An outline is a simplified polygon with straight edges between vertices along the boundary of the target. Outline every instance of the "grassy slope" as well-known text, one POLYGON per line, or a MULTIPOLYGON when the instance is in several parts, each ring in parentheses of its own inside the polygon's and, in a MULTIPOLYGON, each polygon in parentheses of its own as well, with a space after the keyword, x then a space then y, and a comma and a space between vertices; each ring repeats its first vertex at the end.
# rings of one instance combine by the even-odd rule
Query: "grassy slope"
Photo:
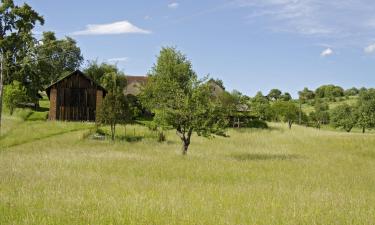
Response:
MULTIPOLYGON (((179 150, 181 145, 173 132, 168 134, 168 143, 159 144, 151 138, 133 142, 114 143, 81 139, 84 132, 93 124, 38 122, 23 122, 7 117, 5 121, 7 133, 0 143, 0 224, 188 224, 374 224, 375 206, 375 135, 350 134, 296 127, 291 131, 278 124, 272 124, 272 130, 250 130, 230 131, 231 138, 216 138, 212 140, 194 137, 188 157, 181 157, 179 150), (65 133, 70 130, 78 131, 65 133)), ((135 130, 136 135, 148 132, 142 127, 127 127, 128 136, 135 130)), ((118 132, 125 132, 119 127, 118 132)))
MULTIPOLYGON (((338 106, 339 105, 347 103, 346 104, 352 105, 356 104, 358 97, 359 96, 351 96, 347 99, 343 98, 341 101, 338 97, 336 102, 328 102, 330 110, 338 106)), ((309 114, 309 113, 314 111, 314 106, 310 104, 302 104, 302 109, 305 113, 309 114)))

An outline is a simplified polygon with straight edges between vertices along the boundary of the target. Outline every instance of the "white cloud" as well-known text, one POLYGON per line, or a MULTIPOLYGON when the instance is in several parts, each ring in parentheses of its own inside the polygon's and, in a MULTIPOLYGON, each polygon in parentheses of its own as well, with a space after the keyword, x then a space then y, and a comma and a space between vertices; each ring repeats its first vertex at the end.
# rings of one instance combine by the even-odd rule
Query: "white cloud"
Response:
POLYGON ((334 52, 331 48, 330 48, 325 49, 324 51, 322 51, 320 55, 323 57, 327 57, 335 53, 334 52))
POLYGON ((73 35, 101 35, 122 34, 147 34, 151 33, 151 31, 145 30, 138 27, 125 20, 124 21, 120 21, 107 24, 91 24, 87 25, 85 30, 78 31, 73 33, 73 35))
POLYGON ((179 7, 179 3, 175 2, 168 4, 168 8, 173 9, 175 9, 179 7))
POLYGON ((114 58, 108 59, 105 61, 112 62, 116 62, 114 63, 119 62, 126 62, 130 59, 127 57, 117 57, 119 58, 114 58))
POLYGON ((370 54, 375 52, 375 43, 373 44, 372 44, 364 48, 366 49, 364 49, 365 53, 366 53, 370 54))

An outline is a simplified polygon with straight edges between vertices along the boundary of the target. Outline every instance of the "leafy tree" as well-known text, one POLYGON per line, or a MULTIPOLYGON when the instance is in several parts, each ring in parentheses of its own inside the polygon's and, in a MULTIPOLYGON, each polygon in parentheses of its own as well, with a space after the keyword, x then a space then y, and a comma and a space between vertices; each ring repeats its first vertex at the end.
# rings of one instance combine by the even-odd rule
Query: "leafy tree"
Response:
POLYGON ((315 98, 315 93, 311 90, 309 90, 306 86, 303 90, 298 92, 300 101, 303 103, 304 103, 308 100, 311 100, 315 98))
POLYGON ((357 104, 358 123, 357 124, 361 129, 362 127, 362 132, 365 133, 366 129, 369 129, 375 127, 375 89, 370 89, 368 90, 362 90, 359 95, 359 98, 357 104))
POLYGON ((357 122, 357 116, 356 111, 354 107, 347 104, 343 104, 334 108, 331 112, 331 121, 332 125, 336 128, 343 128, 345 131, 350 132, 357 122))
POLYGON ((9 109, 10 115, 12 115, 14 111, 15 108, 21 103, 25 102, 27 98, 25 86, 24 88, 19 81, 13 81, 13 83, 5 86, 4 93, 4 102, 5 106, 9 109))
POLYGON ((278 89, 272 89, 267 96, 270 100, 275 100, 275 101, 279 99, 280 99, 282 92, 278 89))
POLYGON ((329 105, 319 99, 316 99, 314 106, 314 111, 310 113, 310 117, 313 122, 314 122, 316 127, 317 127, 319 130, 322 124, 327 124, 329 120, 329 105))
POLYGON ((22 74, 20 68, 27 57, 29 49, 34 46, 35 40, 32 35, 32 30, 38 22, 43 25, 44 21, 43 17, 42 17, 27 4, 23 4, 21 7, 14 4, 13 0, 1 0, 0 11, 0 48, 1 62, 0 85, 0 131, 1 129, 2 101, 3 99, 3 85, 12 83, 15 79, 21 82, 25 81, 27 74, 22 74), (21 75, 23 76, 21 80, 21 75))
POLYGON ((289 130, 290 129, 291 129, 294 122, 297 121, 299 113, 299 109, 298 108, 293 102, 289 101, 276 101, 272 106, 273 109, 277 117, 283 121, 288 123, 289 130))
POLYGON ((250 100, 250 109, 253 115, 257 117, 262 120, 267 120, 271 119, 272 115, 271 105, 270 104, 267 97, 265 96, 260 92, 258 92, 255 96, 255 97, 250 100))
POLYGON ((50 84, 56 81, 61 78, 65 75, 70 73, 74 71, 80 67, 83 61, 83 57, 80 49, 77 45, 76 41, 69 37, 60 40, 56 38, 54 32, 44 32, 41 40, 36 47, 36 52, 37 64, 36 66, 38 77, 31 82, 40 82, 41 84, 40 91, 45 86, 50 84))
POLYGON ((102 63, 100 64, 96 61, 89 61, 88 66, 84 69, 84 73, 91 78, 96 82, 100 84, 102 84, 102 78, 106 75, 104 74, 114 73, 118 74, 122 76, 125 76, 124 73, 119 70, 116 65, 106 64, 108 63, 102 63))
POLYGON ((121 93, 113 93, 111 92, 107 94, 107 95, 104 99, 100 111, 99 109, 98 117, 98 121, 101 125, 102 124, 110 125, 111 131, 111 140, 115 140, 116 125, 120 123, 125 123, 130 120, 131 117, 127 100, 125 96, 121 93))
POLYGON ((286 92, 280 96, 280 100, 284 101, 288 101, 292 100, 292 95, 291 97, 290 93, 286 92))
POLYGON ((156 113, 157 120, 159 124, 167 125, 175 129, 182 142, 182 154, 187 154, 193 132, 197 132, 198 134, 206 137, 221 130, 225 127, 225 119, 220 109, 220 102, 214 97, 209 85, 206 82, 198 80, 191 63, 183 54, 174 48, 166 47, 161 50, 156 63, 150 73, 148 82, 142 94, 142 99, 145 105, 156 113))
POLYGON ((344 91, 345 96, 355 96, 359 94, 359 90, 357 88, 353 87, 352 88, 345 90, 345 93, 344 91))
POLYGON ((315 94, 317 98, 328 98, 332 100, 333 100, 337 97, 341 97, 344 96, 344 89, 341 87, 333 85, 323 85, 316 89, 315 94))
POLYGON ((98 122, 101 124, 105 124, 110 125, 111 131, 111 137, 113 141, 115 139, 116 125, 119 124, 125 124, 132 119, 132 115, 131 110, 129 106, 128 101, 123 92, 126 85, 126 79, 122 76, 118 74, 111 72, 113 73, 106 74, 102 77, 102 81, 105 87, 108 91, 107 95, 104 99, 100 110, 98 114, 98 122))

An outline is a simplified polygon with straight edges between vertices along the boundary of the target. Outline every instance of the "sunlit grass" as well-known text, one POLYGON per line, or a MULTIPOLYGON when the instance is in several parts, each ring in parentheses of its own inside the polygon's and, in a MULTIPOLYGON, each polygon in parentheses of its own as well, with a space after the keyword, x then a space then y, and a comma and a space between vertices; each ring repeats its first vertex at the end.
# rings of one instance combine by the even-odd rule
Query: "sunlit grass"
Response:
MULTIPOLYGON (((230 138, 219 137, 208 139, 194 136, 187 157, 181 156, 180 143, 173 131, 167 132, 167 143, 158 143, 147 128, 136 126, 127 126, 125 135, 141 137, 130 142, 122 140, 113 143, 109 140, 99 141, 82 138, 84 133, 95 125, 91 124, 48 122, 25 122, 6 116, 4 135, 0 142, 0 224, 168 224, 370 224, 374 224, 375 206, 375 136, 370 134, 349 134, 295 126, 290 132, 285 125, 272 124, 269 130, 246 129, 229 131, 230 138)), ((125 127, 117 128, 119 139, 125 134, 125 127)))

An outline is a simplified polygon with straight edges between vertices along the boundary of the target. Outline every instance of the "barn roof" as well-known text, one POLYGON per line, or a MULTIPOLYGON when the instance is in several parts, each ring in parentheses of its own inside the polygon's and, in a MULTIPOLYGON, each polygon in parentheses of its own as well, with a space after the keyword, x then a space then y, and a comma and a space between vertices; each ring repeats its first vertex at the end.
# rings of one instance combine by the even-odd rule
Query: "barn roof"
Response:
POLYGON ((50 92, 51 88, 59 83, 64 80, 76 74, 77 74, 92 82, 100 89, 104 91, 104 93, 107 93, 107 90, 103 87, 95 82, 93 79, 86 75, 81 71, 80 70, 76 70, 70 74, 60 79, 46 88, 46 92, 49 99, 50 95, 50 92))

